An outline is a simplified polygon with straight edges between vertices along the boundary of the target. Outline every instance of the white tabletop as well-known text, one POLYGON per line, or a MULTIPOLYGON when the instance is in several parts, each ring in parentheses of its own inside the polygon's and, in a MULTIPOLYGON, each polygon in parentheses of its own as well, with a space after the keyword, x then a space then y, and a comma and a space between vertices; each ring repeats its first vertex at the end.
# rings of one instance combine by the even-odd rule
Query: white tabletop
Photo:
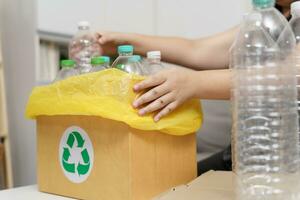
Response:
POLYGON ((10 189, 4 190, 0 190, 0 199, 3 200, 26 200, 24 199, 33 200, 75 200, 73 199, 64 197, 56 195, 39 192, 37 188, 37 185, 31 185, 29 186, 21 187, 10 189))

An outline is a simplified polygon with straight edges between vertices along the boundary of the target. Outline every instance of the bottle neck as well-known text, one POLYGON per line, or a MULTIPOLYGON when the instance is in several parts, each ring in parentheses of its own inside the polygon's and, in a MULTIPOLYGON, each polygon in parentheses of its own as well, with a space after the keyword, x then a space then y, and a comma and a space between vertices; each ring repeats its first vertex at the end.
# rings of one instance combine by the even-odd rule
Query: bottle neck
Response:
POLYGON ((102 66, 109 66, 109 63, 105 62, 106 63, 93 64, 92 65, 93 67, 102 66))
POLYGON ((255 11, 259 11, 273 8, 275 7, 272 5, 257 6, 256 6, 254 4, 253 8, 255 11))
POLYGON ((62 66, 62 70, 69 70, 75 67, 73 66, 62 66))
POLYGON ((133 52, 121 52, 120 51, 119 56, 132 56, 133 54, 133 52))
POLYGON ((78 30, 89 30, 91 28, 88 26, 80 26, 79 25, 78 30))

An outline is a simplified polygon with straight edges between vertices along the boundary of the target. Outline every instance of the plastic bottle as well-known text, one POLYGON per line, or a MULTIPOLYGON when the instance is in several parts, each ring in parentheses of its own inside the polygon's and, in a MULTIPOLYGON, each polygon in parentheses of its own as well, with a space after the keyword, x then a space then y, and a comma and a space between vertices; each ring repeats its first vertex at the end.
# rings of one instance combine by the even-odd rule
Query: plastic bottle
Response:
POLYGON ((73 60, 62 60, 61 63, 61 69, 58 73, 56 78, 54 82, 62 80, 67 78, 73 76, 79 75, 79 72, 74 68, 75 66, 75 61, 73 60))
POLYGON ((258 199, 269 200, 296 199, 299 181, 297 174, 298 166, 297 162, 298 156, 298 121, 296 100, 297 96, 295 71, 292 65, 283 66, 281 62, 280 49, 272 37, 266 30, 264 26, 264 19, 262 13, 253 12, 245 17, 243 24, 238 34, 231 52, 231 67, 233 71, 232 105, 233 121, 233 150, 234 154, 233 161, 235 164, 234 168, 238 176, 238 186, 237 199, 249 200, 258 199))
POLYGON ((147 75, 152 75, 164 69, 164 67, 161 62, 161 52, 159 51, 151 51, 147 52, 147 61, 145 69, 147 71, 147 75))
POLYGON ((92 58, 91 62, 92 68, 90 72, 95 72, 107 69, 109 68, 110 58, 107 56, 98 56, 100 57, 96 57, 92 58))
POLYGON ((85 21, 80 21, 78 24, 78 31, 75 35, 71 41, 69 45, 69 57, 77 62, 77 63, 80 73, 88 73, 91 69, 91 64, 90 66, 91 58, 94 57, 99 56, 100 54, 100 47, 99 43, 98 43, 94 33, 90 31, 90 26, 89 22, 85 21))
POLYGON ((118 51, 119 55, 114 62, 113 61, 112 67, 124 71, 128 73, 135 74, 143 75, 143 72, 140 61, 140 57, 133 56, 133 46, 129 45, 122 45, 118 47, 118 51))

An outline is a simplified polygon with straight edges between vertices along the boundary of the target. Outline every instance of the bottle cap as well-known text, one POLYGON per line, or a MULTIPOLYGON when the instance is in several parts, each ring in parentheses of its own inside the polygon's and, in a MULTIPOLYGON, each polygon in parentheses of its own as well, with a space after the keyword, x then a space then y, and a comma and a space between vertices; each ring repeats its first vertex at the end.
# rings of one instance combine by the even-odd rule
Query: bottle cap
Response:
POLYGON ((161 56, 161 52, 159 51, 151 51, 147 52, 147 58, 159 58, 160 60, 161 56))
POLYGON ((85 27, 89 28, 90 27, 90 23, 87 21, 79 21, 78 24, 79 29, 81 27, 85 27))
POLYGON ((110 63, 110 57, 108 56, 100 56, 104 59, 105 63, 110 63))
POLYGON ((264 8, 274 7, 275 3, 275 0, 252 0, 252 4, 254 7, 263 9, 264 8))
POLYGON ((110 62, 110 58, 107 56, 100 56, 98 57, 93 57, 91 60, 91 64, 93 65, 97 65, 101 64, 108 63, 110 62))
POLYGON ((101 57, 93 57, 91 60, 91 64, 93 65, 97 65, 105 63, 104 59, 101 57))
POLYGON ((75 61, 73 60, 61 60, 61 67, 64 68, 70 68, 74 67, 75 63, 75 61))
POLYGON ((296 1, 292 3, 291 6, 291 14, 292 16, 296 16, 296 15, 300 16, 300 1, 296 1))
POLYGON ((131 45, 120 45, 122 46, 118 46, 118 53, 132 53, 133 51, 133 46, 131 45))

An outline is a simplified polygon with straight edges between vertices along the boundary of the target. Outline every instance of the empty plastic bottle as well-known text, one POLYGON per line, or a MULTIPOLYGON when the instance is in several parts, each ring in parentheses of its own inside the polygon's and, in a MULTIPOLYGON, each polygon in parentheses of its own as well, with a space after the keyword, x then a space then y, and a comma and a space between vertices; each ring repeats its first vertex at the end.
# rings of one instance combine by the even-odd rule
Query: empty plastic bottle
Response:
POLYGON ((232 94, 233 132, 234 144, 233 151, 235 154, 233 161, 235 164, 234 168, 238 176, 238 199, 247 200, 259 199, 268 200, 297 199, 299 183, 300 180, 297 173, 298 167, 297 161, 298 157, 298 121, 296 99, 297 99, 295 69, 292 65, 282 65, 280 49, 274 40, 272 36, 266 29, 264 25, 264 16, 259 12, 253 12, 246 16, 238 34, 231 52, 231 61, 230 65, 233 70, 233 85, 232 94))
POLYGON ((114 62, 113 61, 112 67, 124 71, 128 73, 135 74, 143 75, 143 72, 140 60, 141 58, 138 56, 133 56, 133 46, 129 45, 123 45, 118 47, 118 51, 119 55, 114 62))
POLYGON ((147 74, 148 75, 152 75, 164 69, 164 67, 161 62, 161 52, 159 51, 150 51, 148 52, 147 53, 147 61, 145 66, 145 70, 147 74))
POLYGON ((88 73, 91 69, 91 64, 90 66, 91 58, 95 57, 100 55, 100 46, 98 42, 97 43, 96 35, 90 30, 90 26, 89 22, 85 21, 82 21, 78 23, 78 31, 75 35, 71 41, 69 45, 69 57, 77 62, 77 63, 80 73, 88 73))
POLYGON ((95 72, 107 69, 109 68, 110 58, 107 56, 98 56, 100 57, 96 57, 92 58, 91 62, 92 68, 90 72, 95 72))
POLYGON ((62 60, 61 63, 61 70, 59 71, 55 80, 55 82, 58 81, 65 79, 69 77, 79 75, 79 73, 75 68, 75 61, 73 60, 62 60))

